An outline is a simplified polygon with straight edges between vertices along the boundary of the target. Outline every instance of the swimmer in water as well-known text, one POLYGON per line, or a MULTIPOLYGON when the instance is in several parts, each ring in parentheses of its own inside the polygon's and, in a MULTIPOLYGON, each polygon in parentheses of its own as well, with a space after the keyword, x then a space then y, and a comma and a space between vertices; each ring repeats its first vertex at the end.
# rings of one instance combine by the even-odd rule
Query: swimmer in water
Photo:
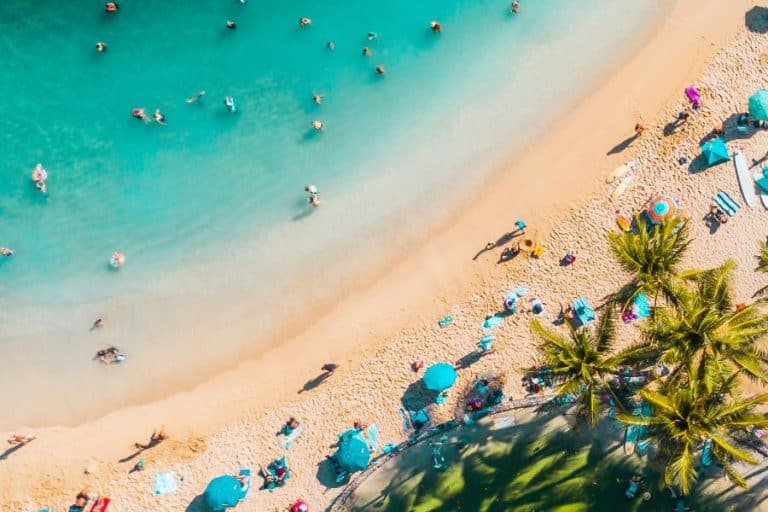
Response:
POLYGON ((142 108, 134 108, 132 112, 132 116, 143 121, 147 124, 151 122, 151 121, 145 112, 146 111, 142 108))
POLYGON ((327 49, 332 50, 336 49, 335 48, 335 43, 332 41, 328 41, 326 45, 327 49))
POLYGON ((365 56, 371 56, 372 52, 371 51, 368 47, 364 47, 362 51, 362 55, 365 56))
POLYGON ((437 21, 432 21, 431 20, 429 25, 431 30, 435 33, 440 33, 442 29, 442 24, 437 21))
POLYGON ((299 26, 302 27, 308 26, 311 25, 312 21, 310 18, 306 17, 302 17, 299 21, 299 26))
POLYGON ((313 102, 318 105, 321 105, 324 97, 324 94, 316 94, 314 95, 313 96, 313 102))
POLYGON ((376 67, 376 73, 380 76, 381 76, 385 74, 385 70, 384 66, 380 65, 376 67))
POLYGON ((158 124, 165 125, 165 118, 164 116, 159 109, 156 109, 153 115, 153 117, 158 124))
POLYGON ((231 20, 227 20, 226 23, 226 27, 231 30, 237 29, 236 28, 236 24, 235 22, 231 20))
POLYGON ((235 102, 233 97, 229 96, 228 96, 224 98, 224 103, 226 107, 229 111, 234 113, 236 110, 235 102))
POLYGON ((100 41, 96 43, 96 46, 97 52, 102 53, 106 51, 107 50, 107 46, 105 42, 100 41))
POLYGON ((9 257, 13 255, 15 253, 10 248, 2 247, 0 247, 0 255, 7 257, 9 257))
POLYGON ((186 102, 191 104, 196 102, 201 101, 206 92, 205 90, 202 90, 198 92, 197 96, 191 97, 186 99, 186 102))
POLYGON ((511 12, 514 14, 518 14, 519 10, 519 1, 517 0, 513 0, 511 4, 511 12))
POLYGON ((305 187, 305 191, 308 195, 308 202, 312 207, 317 207, 320 203, 319 195, 317 189, 314 185, 309 185, 305 187))
POLYGON ((321 121, 317 120, 313 120, 311 124, 311 125, 314 130, 319 131, 323 129, 323 124, 321 121))
POLYGON ((377 33, 373 32, 369 32, 367 36, 368 40, 371 41, 375 39, 377 39, 378 36, 377 33))
POLYGON ((106 2, 105 7, 105 11, 109 13, 114 13, 118 11, 119 7, 119 5, 115 2, 106 2))

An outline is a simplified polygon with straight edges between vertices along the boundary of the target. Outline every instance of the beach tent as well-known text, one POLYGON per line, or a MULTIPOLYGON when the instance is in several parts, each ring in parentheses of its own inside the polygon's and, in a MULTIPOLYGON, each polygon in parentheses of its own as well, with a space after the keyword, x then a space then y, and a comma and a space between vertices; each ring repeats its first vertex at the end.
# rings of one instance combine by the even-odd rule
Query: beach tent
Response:
POLYGON ((453 366, 447 363, 437 363, 426 369, 423 378, 423 382, 427 390, 441 392, 451 387, 455 383, 457 376, 456 372, 453 366))
POLYGON ((749 98, 749 114, 756 120, 768 121, 768 89, 760 89, 749 98))
POLYGON ((702 154, 708 166, 715 165, 730 160, 730 156, 728 152, 727 148, 723 139, 718 137, 702 145, 701 148, 702 154))
POLYGON ((675 216, 679 209, 675 199, 665 194, 660 194, 652 200, 650 202, 647 209, 647 215, 650 221, 654 224, 662 224, 667 220, 675 216))
POLYGON ((362 470, 366 468, 370 459, 371 454, 368 442, 357 429, 350 429, 343 433, 340 438, 337 452, 335 457, 341 467, 349 473, 362 470))
MULTIPOLYGON (((222 475, 212 480, 208 485, 204 494, 204 501, 211 511, 216 512, 220 512, 235 506, 247 496, 250 485, 250 478, 247 485, 243 486, 238 479, 230 475, 222 475)), ((242 470, 240 474, 246 476, 250 475, 250 470, 242 470)))

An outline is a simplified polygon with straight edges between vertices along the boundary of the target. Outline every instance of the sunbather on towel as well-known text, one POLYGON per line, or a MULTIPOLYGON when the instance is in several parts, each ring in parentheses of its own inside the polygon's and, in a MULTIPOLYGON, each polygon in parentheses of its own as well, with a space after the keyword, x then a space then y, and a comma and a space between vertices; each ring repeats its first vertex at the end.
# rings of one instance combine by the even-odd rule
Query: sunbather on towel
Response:
POLYGON ((159 444, 164 440, 168 439, 169 435, 165 432, 164 425, 159 429, 155 429, 151 435, 149 443, 145 444, 139 443, 135 443, 135 447, 139 449, 148 449, 153 447, 159 444))

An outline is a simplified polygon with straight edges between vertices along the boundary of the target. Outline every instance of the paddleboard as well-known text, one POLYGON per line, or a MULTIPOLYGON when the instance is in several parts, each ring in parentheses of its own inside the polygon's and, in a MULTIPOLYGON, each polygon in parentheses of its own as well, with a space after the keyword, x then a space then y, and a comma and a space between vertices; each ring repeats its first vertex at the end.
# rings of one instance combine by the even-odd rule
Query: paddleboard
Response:
POLYGON ((746 204, 751 208, 755 206, 756 202, 755 186, 746 159, 739 149, 734 152, 734 163, 741 192, 746 204))
POLYGON ((633 176, 625 176, 619 183, 612 193, 610 199, 613 201, 617 200, 627 189, 633 181, 633 176))
MULTIPOLYGON (((760 200, 765 209, 768 209, 768 193, 758 186, 760 200)), ((756 170, 753 175, 754 179, 757 180, 763 178, 764 174, 756 170)), ((767 179, 768 176, 765 176, 767 179)))
POLYGON ((628 173, 633 170, 636 164, 636 161, 632 160, 618 167, 606 176, 606 183, 610 184, 624 177, 628 173))

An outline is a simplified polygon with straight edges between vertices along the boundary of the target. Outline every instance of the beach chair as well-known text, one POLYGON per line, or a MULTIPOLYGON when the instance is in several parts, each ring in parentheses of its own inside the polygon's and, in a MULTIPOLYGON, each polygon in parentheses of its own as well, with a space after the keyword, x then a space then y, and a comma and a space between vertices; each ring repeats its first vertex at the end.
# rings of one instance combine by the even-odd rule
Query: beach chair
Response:
POLYGON ((575 318, 580 326, 586 325, 595 319, 595 313, 588 303, 587 299, 584 297, 580 297, 573 301, 573 307, 575 318))

